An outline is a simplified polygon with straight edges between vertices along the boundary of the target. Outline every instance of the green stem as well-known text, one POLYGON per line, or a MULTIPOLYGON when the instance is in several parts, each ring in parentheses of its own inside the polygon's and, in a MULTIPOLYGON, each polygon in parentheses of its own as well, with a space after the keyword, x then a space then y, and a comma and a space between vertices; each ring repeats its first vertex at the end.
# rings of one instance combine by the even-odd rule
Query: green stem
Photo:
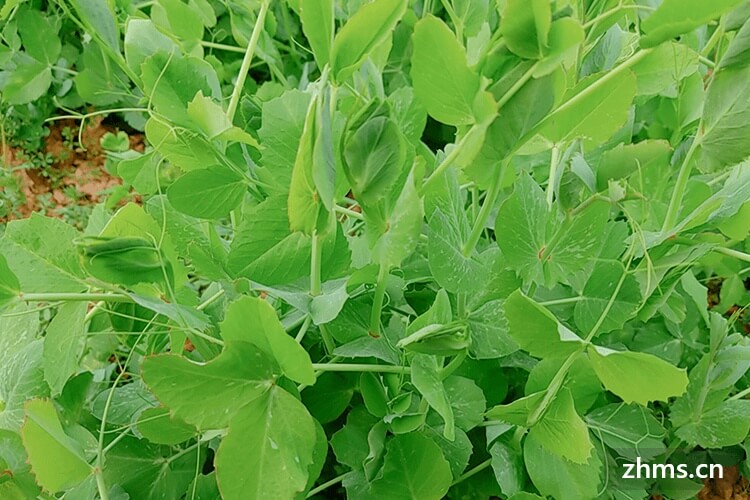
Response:
POLYGON ((463 351, 454 356, 453 359, 449 363, 440 370, 440 379, 444 380, 450 376, 455 370, 459 368, 464 361, 467 355, 467 351, 463 351))
POLYGON ((197 306, 196 309, 200 311, 208 307, 214 303, 222 297, 225 293, 225 289, 221 289, 209 298, 208 298, 197 306))
POLYGON ((522 75, 520 79, 513 84, 497 103, 498 112, 531 78, 534 72, 537 68, 540 62, 536 62, 522 75))
POLYGON ((313 363, 312 365, 315 370, 323 372, 365 372, 384 373, 407 374, 411 373, 410 367, 406 366, 381 365, 369 364, 350 364, 328 363, 313 363))
POLYGON ((131 303, 135 301, 130 296, 111 293, 68 293, 62 292, 60 293, 20 293, 19 299, 26 302, 49 302, 58 301, 71 302, 75 301, 98 302, 98 301, 131 303))
MULTIPOLYGON (((471 136, 473 128, 471 128, 453 148, 450 152, 435 169, 431 175, 427 178, 418 191, 421 197, 433 183, 437 181, 447 168, 459 157, 466 142, 467 138, 471 136)), ((472 127, 476 127, 479 125, 475 125, 472 127)))
POLYGON ((376 338, 380 338, 380 327, 381 315, 389 271, 386 266, 380 265, 371 312, 370 321, 369 334, 376 338))
POLYGON ((264 27, 265 19, 269 6, 269 0, 262 0, 260 9, 246 50, 229 104, 227 110, 227 116, 232 123, 241 96, 244 85, 254 54, 260 35, 264 27))
POLYGON ((216 49, 233 52, 243 53, 247 52, 245 48, 213 42, 201 40, 200 43, 202 46, 216 49))
POLYGON ((500 193, 504 168, 501 167, 500 172, 492 180, 486 196, 470 234, 461 251, 464 257, 468 257, 474 250, 482 235, 490 215, 500 193))
POLYGON ((320 239, 316 229, 315 231, 314 229, 312 237, 311 263, 310 272, 310 295, 314 297, 320 295, 322 290, 321 277, 322 244, 320 246, 320 239))
POLYGON ((492 459, 488 459, 481 463, 460 476, 450 485, 453 486, 470 478, 491 466, 492 459))
POLYGON ((560 150, 558 146, 554 145, 551 151, 550 171, 546 191, 546 199, 548 207, 551 211, 553 203, 556 181, 560 164, 560 150))
POLYGON ((340 475, 312 489, 307 494, 306 498, 311 498, 317 494, 324 491, 330 487, 342 482, 346 477, 352 473, 351 471, 340 475))
POLYGON ((325 325, 326 324, 319 324, 318 327, 326 350, 329 355, 332 355, 336 347, 333 338, 325 325))
POLYGON ((741 399, 746 396, 750 394, 750 388, 747 388, 727 399, 732 400, 736 400, 741 399))
POLYGON ((540 302, 538 304, 546 307, 549 306, 561 305, 579 302, 579 301, 583 300, 583 297, 578 296, 576 297, 572 297, 552 300, 548 301, 540 302))
POLYGON ((95 475, 97 487, 99 494, 100 500, 109 500, 108 490, 105 482, 103 476, 103 472, 98 465, 95 471, 95 475))
POLYGON ((360 213, 347 208, 343 207, 339 205, 334 205, 334 210, 339 213, 347 216, 357 220, 364 220, 364 216, 360 213))
POLYGON ((691 160, 701 141, 701 132, 702 120, 698 126, 698 131, 681 165, 672 195, 662 227, 662 232, 665 233, 671 230, 675 225, 690 176, 692 168, 691 160))
POLYGON ((750 254, 735 250, 727 248, 721 247, 715 247, 713 250, 719 253, 732 257, 736 258, 745 262, 750 262, 750 254))
POLYGON ((546 410, 556 396, 563 384, 568 371, 579 355, 585 347, 584 345, 572 353, 571 353, 559 369, 550 383, 541 402, 529 416, 527 420, 527 427, 530 428, 534 426, 544 414, 546 410))
POLYGON ((300 343, 304 338, 308 330, 312 320, 310 315, 307 315, 304 320, 295 338, 296 342, 300 343))

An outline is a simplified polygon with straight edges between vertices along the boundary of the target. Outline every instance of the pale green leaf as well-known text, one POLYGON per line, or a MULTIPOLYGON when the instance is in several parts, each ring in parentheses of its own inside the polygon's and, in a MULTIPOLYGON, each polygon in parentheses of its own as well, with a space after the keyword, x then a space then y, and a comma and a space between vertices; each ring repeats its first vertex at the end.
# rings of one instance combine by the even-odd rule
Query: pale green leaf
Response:
POLYGON ((48 326, 44 340, 44 377, 49 385, 54 396, 59 395, 68 379, 78 371, 79 361, 86 343, 85 318, 88 305, 84 302, 69 302, 60 306, 57 313, 48 326))
POLYGON ((211 167, 206 169, 191 171, 178 178, 167 190, 167 196, 171 205, 176 209, 191 216, 208 219, 215 219, 226 216, 240 204, 247 190, 246 181, 240 174, 225 167, 211 167))
POLYGON ((540 421, 530 429, 528 437, 533 439, 553 454, 578 464, 584 464, 588 462, 593 452, 593 445, 590 439, 588 428, 585 423, 575 410, 573 399, 569 390, 561 390, 550 404, 540 421))

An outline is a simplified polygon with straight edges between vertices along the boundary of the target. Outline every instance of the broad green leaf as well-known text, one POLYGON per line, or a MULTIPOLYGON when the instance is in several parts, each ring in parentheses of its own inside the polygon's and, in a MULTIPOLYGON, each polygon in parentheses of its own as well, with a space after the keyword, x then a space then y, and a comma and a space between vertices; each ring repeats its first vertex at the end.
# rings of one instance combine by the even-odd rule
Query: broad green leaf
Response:
POLYGON ((479 77, 467 66, 465 50, 452 32, 442 20, 432 16, 426 16, 418 22, 414 31, 411 77, 413 81, 415 94, 431 116, 441 122, 454 126, 470 124, 474 121, 473 103, 479 88, 479 77))
POLYGON ((464 256, 463 249, 465 238, 460 229, 461 223, 467 220, 462 213, 459 220, 449 220, 447 216, 439 209, 433 213, 429 223, 429 229, 428 252, 430 268, 436 282, 449 291, 456 293, 461 292, 470 292, 476 289, 477 284, 482 282, 487 273, 486 267, 479 260, 476 255, 464 256))
POLYGON ((595 347, 588 350, 589 357, 595 371, 605 387, 619 397, 626 403, 634 402, 645 405, 652 401, 666 401, 670 398, 682 395, 687 388, 688 378, 685 370, 676 367, 653 355, 640 352, 619 352, 600 347, 595 347))
POLYGON ((103 40, 116 54, 120 55, 120 37, 113 5, 107 2, 103 2, 95 0, 71 0, 71 3, 79 17, 86 27, 89 33, 103 40))
POLYGON ((552 22, 549 29, 548 40, 548 46, 543 50, 544 55, 542 59, 535 68, 533 75, 536 78, 548 74, 553 71, 562 64, 567 66, 571 58, 576 56, 577 49, 584 40, 585 36, 584 30, 580 23, 575 19, 571 17, 563 17, 552 22))
POLYGON ((150 118, 146 123, 145 130, 148 141, 153 144, 156 151, 162 155, 171 163, 186 172, 204 169, 208 166, 220 164, 220 160, 215 149, 208 140, 204 139, 202 135, 183 128, 176 128, 157 118, 150 118))
POLYGON ((423 203, 416 190, 411 173, 405 183, 399 196, 394 205, 391 215, 386 222, 385 233, 378 238, 372 250, 373 260, 381 266, 388 268, 400 265, 404 258, 412 252, 417 243, 423 220, 423 203))
POLYGON ((662 42, 676 37, 681 34, 689 32, 711 20, 716 18, 742 2, 742 0, 718 0, 710 2, 704 2, 700 0, 664 0, 655 11, 641 23, 641 27, 645 34, 640 40, 641 46, 645 48, 657 46, 662 42))
POLYGON ((16 17, 18 30, 22 40, 26 53, 38 61, 46 64, 51 65, 56 63, 61 51, 61 43, 54 26, 51 22, 52 18, 45 17, 41 12, 29 9, 20 11, 16 17))
POLYGON ((597 409, 586 415, 585 419, 590 429, 609 447, 622 457, 635 461, 638 456, 643 460, 648 460, 663 453, 666 448, 664 441, 667 433, 658 420, 654 417, 649 409, 638 405, 627 405, 623 403, 614 403, 597 409))
POLYGON ((151 9, 151 17, 155 24, 179 38, 186 40, 199 40, 202 38, 204 29, 201 18, 200 13, 188 3, 184 3, 179 0, 157 0, 151 9))
POLYGON ((147 408, 141 413, 137 423, 137 427, 140 434, 151 442, 157 444, 174 445, 182 443, 195 436, 197 433, 196 429, 182 421, 171 416, 168 409, 164 407, 147 408))
POLYGON ((223 353, 206 364, 194 363, 176 354, 167 354, 146 358, 143 363, 142 370, 143 379, 159 400, 172 410, 175 416, 201 429, 214 429, 226 426, 235 414, 270 390, 273 385, 274 376, 271 361, 256 347, 250 343, 227 341, 223 353))
POLYGON ((332 71, 335 80, 340 83, 347 79, 364 61, 379 46, 389 39, 393 30, 405 12, 408 3, 404 0, 374 0, 373 2, 363 5, 357 11, 336 34, 331 50, 330 61, 332 71))
POLYGON ((519 291, 515 291, 504 303, 505 314, 509 327, 509 333, 522 349, 527 351, 533 356, 541 358, 553 356, 557 357, 572 353, 584 346, 581 338, 562 324, 546 309, 524 295, 519 291))
POLYGON ((309 355, 299 343, 286 333, 281 324, 273 307, 267 301, 253 297, 242 297, 227 308, 224 319, 221 325, 221 333, 224 340, 249 342, 253 344, 278 363, 283 373, 296 382, 312 386, 315 382, 315 376, 309 355))
POLYGON ((614 261, 599 261, 594 267, 590 277, 583 290, 582 296, 575 306, 575 322, 579 330, 587 334, 595 327, 603 314, 603 320, 597 328, 597 334, 622 328, 626 321, 634 315, 640 302, 640 292, 638 284, 633 275, 628 273, 620 262, 614 261), (613 297, 617 289, 617 294, 613 297))
POLYGON ((79 361, 86 344, 85 317, 88 305, 84 302, 69 302, 60 306, 57 313, 48 326, 44 340, 44 377, 50 387, 53 396, 59 395, 68 379, 78 371, 79 361))
POLYGON ((217 99, 221 99, 221 92, 217 75, 211 65, 200 59, 190 56, 181 57, 173 53, 156 52, 144 60, 141 67, 144 90, 150 98, 151 102, 159 113, 180 125, 190 125, 191 121, 187 111, 187 106, 200 91, 204 95, 217 99))
POLYGON ((158 182, 159 168, 160 163, 158 154, 153 150, 148 153, 120 161, 117 167, 117 175, 132 186, 140 195, 151 195, 157 192, 159 188, 158 182))
POLYGON ((509 49, 520 57, 532 59, 540 58, 548 44, 548 40, 551 24, 551 9, 550 2, 546 0, 507 0, 501 14, 500 31, 509 49))
POLYGON ((750 64, 750 20, 747 20, 742 26, 730 43, 718 64, 718 70, 734 68, 737 69, 745 67, 750 64))
POLYGON ((7 261, 4 256, 0 253, 0 310, 17 298, 20 291, 20 284, 18 279, 9 267, 7 261))
POLYGON ((637 87, 636 95, 652 95, 666 93, 676 97, 679 82, 698 70, 698 54, 684 44, 672 42, 661 44, 635 64, 631 68, 636 77, 637 87))
POLYGON ((451 475, 450 465, 445 459, 439 447, 432 440, 417 433, 410 433, 395 436, 388 442, 381 476, 371 483, 369 490, 363 498, 372 499, 412 500, 416 499, 438 500, 444 497, 450 487, 451 475))
POLYGON ((10 104, 25 104, 36 100, 43 96, 50 86, 52 79, 52 74, 48 65, 37 61, 31 58, 28 58, 6 77, 2 83, 2 87, 3 99, 10 104))
POLYGON ((590 439, 588 428, 575 409, 572 396, 569 390, 561 390, 547 409, 542 418, 530 429, 528 437, 539 443, 548 451, 557 456, 561 457, 577 464, 587 464, 593 452, 593 445, 590 439))
POLYGON ((302 402, 313 417, 322 424, 328 424, 335 421, 344 414, 354 395, 356 389, 357 377, 351 373, 342 373, 328 372, 320 375, 313 386, 305 389, 302 393, 302 402))
POLYGON ((716 407, 700 415, 699 419, 677 429, 677 436, 687 443, 705 448, 722 448, 739 444, 745 440, 750 430, 750 401, 741 399, 737 400, 730 399, 716 407))
POLYGON ((712 80, 707 93, 703 116, 704 135, 700 140, 705 159, 720 166, 732 165, 746 158, 750 153, 750 140, 747 135, 742 132, 743 125, 750 120, 750 66, 742 68, 721 70, 717 72, 712 80))
POLYGON ((557 500, 593 500, 599 497, 600 471, 602 465, 597 453, 592 453, 586 464, 577 464, 565 459, 546 450, 533 436, 529 435, 524 442, 524 459, 528 473, 537 489, 544 495, 549 496, 557 500))
POLYGON ((297 153, 311 99, 310 94, 295 90, 290 90, 278 97, 264 103, 262 109, 262 125, 258 131, 258 135, 263 146, 262 157, 262 168, 258 169, 259 176, 263 182, 274 187, 275 191, 284 193, 288 192, 297 153))
POLYGON ((114 445, 112 449, 108 450, 106 466, 103 471, 105 483, 109 485, 119 485, 118 491, 132 498, 140 498, 146 500, 153 500, 167 498, 177 498, 184 493, 195 476, 195 469, 200 448, 188 448, 177 452, 173 446, 154 445, 145 440, 127 436, 114 445))
MULTIPOLYGON (((565 386, 570 392, 578 413, 583 414, 596 403, 603 393, 602 387, 587 357, 579 354, 566 373, 565 386)), ((536 364, 530 372, 524 389, 526 394, 531 394, 546 390, 560 369, 567 359, 566 357, 550 357, 542 360, 536 364)))
POLYGON ((610 73, 588 77, 580 82, 569 92, 564 103, 544 120, 540 130, 541 134, 554 143, 560 143, 579 138, 584 140, 587 145, 596 146, 606 141, 626 122, 631 105, 636 92, 636 79, 632 71, 626 70, 621 74, 610 73))
POLYGON ((261 398, 254 401, 238 412, 229 425, 229 430, 218 449, 215 462, 219 487, 223 498, 227 500, 252 498, 275 499, 290 499, 304 490, 308 479, 308 467, 313 463, 313 454, 316 442, 316 429, 314 421, 302 403, 280 387, 275 386, 261 398))
POLYGON ((76 486, 94 472, 92 467, 86 462, 81 445, 68 435, 64 431, 52 401, 36 399, 27 402, 25 406, 25 420, 21 430, 24 446, 28 454, 30 464, 38 482, 42 487, 51 492, 57 492, 76 486))
POLYGON ((480 359, 493 359, 508 355, 518 350, 518 345, 509 334, 508 323, 504 313, 503 300, 491 300, 471 312, 467 319, 471 342, 470 351, 473 357, 480 359))
POLYGON ((396 124, 386 116, 377 116, 368 120, 363 124, 347 138, 343 153, 344 165, 344 170, 356 199, 366 210, 386 198, 404 172, 406 157, 404 140, 396 124))
POLYGON ((652 169, 666 168, 669 163, 672 149, 667 141, 657 140, 647 140, 635 144, 619 145, 604 152, 599 160, 596 171, 597 177, 597 189, 602 190, 607 188, 609 179, 624 179, 637 172, 646 172, 652 169))
POLYGON ((238 173, 225 167, 211 167, 206 169, 191 171, 178 178, 167 190, 167 196, 171 205, 176 209, 191 216, 208 219, 215 219, 226 216, 240 204, 247 190, 245 179, 238 173))
POLYGON ((440 432, 440 428, 436 429, 426 426, 420 432, 434 441, 440 448, 444 457, 449 463, 453 477, 459 477, 466 468, 473 450, 473 446, 465 432, 457 428, 455 439, 452 441, 447 440, 440 432))
POLYGON ((287 212, 287 203, 283 196, 271 197, 247 211, 232 241, 228 258, 228 268, 233 275, 246 277, 256 282, 269 286, 291 282, 309 273, 311 244, 310 239, 301 233, 290 233, 287 212))
POLYGON ((231 121, 221 106, 209 97, 204 96, 200 90, 187 106, 187 114, 191 120, 208 139, 217 139, 241 142, 252 146, 259 149, 259 145, 253 136, 238 127, 234 127, 231 121))
POLYGON ((177 51, 177 44, 158 30, 151 20, 134 18, 130 17, 126 25, 124 40, 124 47, 125 59, 129 67, 135 72, 140 73, 142 63, 149 57, 158 52, 168 53, 177 51))
POLYGON ((502 491, 502 493, 510 497, 515 494, 520 494, 526 482, 526 473, 521 450, 514 447, 510 444, 506 443, 504 439, 498 439, 490 446, 489 451, 491 458, 491 464, 495 478, 502 491))
POLYGON ((303 31, 312 49, 318 68, 322 69, 329 61, 335 26, 334 21, 334 2, 331 0, 303 0, 300 5, 300 15, 303 31))
POLYGON ((437 363, 437 358, 433 356, 422 354, 417 354, 412 358, 411 365, 411 380, 413 384, 428 402, 432 408, 440 414, 445 423, 443 434, 450 441, 455 440, 455 424, 453 411, 445 388, 440 376, 440 367, 437 363))
POLYGON ((72 242, 80 235, 74 228, 57 219, 49 218, 34 214, 29 219, 12 221, 7 225, 4 236, 0 241, 0 251, 4 256, 10 269, 18 278, 21 290, 26 293, 47 292, 79 292, 88 288, 83 279, 83 272, 77 256, 77 252, 72 242))
POLYGON ((92 276, 105 282, 130 286, 140 283, 160 283, 166 285, 174 283, 174 274, 170 263, 164 254, 151 239, 136 237, 86 237, 78 242, 79 249, 84 269, 92 276))
POLYGON ((465 377, 453 375, 442 381, 453 412, 456 427, 464 431, 468 431, 479 425, 483 420, 483 416, 486 409, 486 400, 481 388, 471 379, 465 377))
POLYGON ((37 322, 21 321, 17 318, 9 318, 17 323, 4 329, 3 333, 9 335, 22 335, 26 338, 10 350, 0 354, 0 406, 0 429, 18 431, 24 419, 24 405, 26 401, 36 397, 49 397, 49 388, 44 379, 44 372, 42 355, 43 351, 42 341, 38 340, 31 342, 27 335, 35 336, 37 322))

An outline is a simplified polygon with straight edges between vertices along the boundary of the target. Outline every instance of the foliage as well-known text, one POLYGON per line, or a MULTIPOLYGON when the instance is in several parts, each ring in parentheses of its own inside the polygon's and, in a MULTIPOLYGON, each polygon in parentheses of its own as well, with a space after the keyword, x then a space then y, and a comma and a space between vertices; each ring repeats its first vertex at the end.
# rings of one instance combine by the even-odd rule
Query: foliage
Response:
POLYGON ((726 451, 727 466, 743 461, 750 431, 750 342, 743 333, 750 222, 748 1, 681 2, 474 0, 302 0, 237 2, 162 0, 141 3, 77 0, 48 2, 7 0, 0 9, 0 87, 4 117, 46 119, 53 106, 73 110, 82 121, 96 114, 117 114, 147 135, 146 151, 131 151, 123 138, 107 136, 108 165, 143 202, 95 206, 83 230, 38 214, 8 224, 0 244, 0 498, 279 498, 332 497, 334 489, 353 499, 526 498, 640 498, 695 490, 696 482, 621 481, 616 467, 637 457, 658 464, 690 450, 726 451))

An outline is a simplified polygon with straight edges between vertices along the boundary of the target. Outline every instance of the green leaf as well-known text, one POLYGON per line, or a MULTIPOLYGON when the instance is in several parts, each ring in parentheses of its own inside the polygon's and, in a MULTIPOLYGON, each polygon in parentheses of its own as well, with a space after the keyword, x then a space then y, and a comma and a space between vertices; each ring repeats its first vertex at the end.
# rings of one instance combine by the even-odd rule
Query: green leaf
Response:
POLYGON ((331 67, 335 81, 341 83, 357 70, 367 57, 379 46, 389 39, 396 25, 406 11, 407 4, 406 0, 374 0, 373 2, 363 5, 357 11, 336 34, 331 51, 330 60, 331 67))
POLYGON ((546 309, 524 295, 521 291, 516 291, 508 297, 504 304, 505 314, 508 321, 510 334, 520 347, 528 352, 533 356, 542 358, 552 356, 558 357, 573 353, 582 347, 584 341, 572 331, 563 325, 546 309))
POLYGON ((169 162, 186 172, 204 169, 208 166, 220 164, 219 156, 215 149, 202 135, 183 128, 175 128, 161 120, 151 117, 146 123, 145 130, 148 141, 153 144, 157 152, 164 156, 169 162))
POLYGON ((471 312, 467 319, 471 342, 470 351, 476 359, 493 359, 508 355, 518 350, 518 345, 509 334, 508 323, 504 313, 503 300, 491 300, 471 312))
MULTIPOLYGON (((565 386, 570 392, 578 413, 583 414, 598 401, 603 392, 602 387, 587 357, 578 355, 566 373, 565 386)), ((550 357, 540 361, 530 371, 524 390, 526 394, 533 394, 547 389, 566 360, 566 357, 550 357)))
POLYGON ((739 444, 745 440, 750 430, 750 401, 741 399, 737 400, 730 399, 712 409, 701 414, 697 421, 688 423, 677 430, 677 436, 687 443, 705 448, 722 448, 739 444))
POLYGON ((435 499, 443 498, 450 486, 451 480, 451 470, 440 449, 432 440, 417 433, 410 433, 395 436, 388 442, 382 470, 382 476, 371 483, 366 499, 379 499, 386 498, 394 500, 435 499))
POLYGON ((718 64, 718 70, 734 68, 737 69, 747 67, 750 63, 750 20, 745 22, 730 43, 718 64))
POLYGON ((84 302, 69 302, 60 306, 57 313, 48 326, 44 340, 44 377, 50 387, 53 396, 59 395, 68 379, 78 371, 79 359, 82 354, 86 344, 85 318, 88 305, 84 302))
POLYGON ((590 360, 595 371, 605 387, 619 397, 626 403, 634 402, 645 405, 652 401, 666 401, 670 398, 682 395, 687 388, 688 378, 685 369, 680 369, 653 355, 639 352, 619 352, 600 347, 595 347, 588 350, 590 360))
POLYGON ((124 47, 125 59, 130 69, 138 73, 141 71, 141 66, 145 60, 157 52, 166 53, 170 53, 177 50, 177 44, 168 37, 160 32, 151 20, 134 18, 130 17, 126 25, 124 40, 124 47))
POLYGON ((455 126, 474 123, 473 103, 479 88, 479 77, 467 66, 465 50, 453 33, 444 22, 430 15, 423 18, 416 24, 413 37, 412 67, 411 72, 415 95, 424 106, 430 116, 441 122, 455 126))
POLYGON ((440 368, 437 363, 437 359, 433 356, 422 354, 417 354, 412 358, 411 365, 411 379, 412 383, 428 402, 432 408, 439 413, 445 422, 444 431, 443 431, 445 438, 451 441, 455 440, 455 424, 453 411, 440 375, 440 368))
POLYGON ((0 253, 0 310, 16 299, 20 291, 20 284, 18 278, 11 270, 8 265, 7 261, 4 256, 0 253))
POLYGON ((634 461, 639 457, 643 460, 648 460, 662 454, 666 449, 664 442, 666 432, 658 420, 654 417, 649 409, 638 405, 627 405, 623 403, 613 403, 597 409, 586 415, 586 421, 590 429, 609 447, 621 456, 634 461))
POLYGON ((548 44, 548 40, 551 24, 551 10, 550 3, 546 0, 507 0, 501 14, 500 31, 509 49, 520 57, 535 59, 541 57, 548 44))
POLYGON ((73 241, 78 237, 78 232, 72 227, 57 219, 44 217, 34 213, 29 219, 8 222, 4 237, 0 241, 0 251, 4 256, 10 269, 18 278, 21 290, 26 293, 47 292, 79 292, 88 288, 83 279, 83 273, 73 241))
POLYGON ((50 69, 47 64, 42 63, 28 57, 24 62, 11 72, 2 84, 3 99, 10 104, 25 104, 36 100, 43 96, 49 88, 52 81, 52 74, 50 69))
POLYGON ((609 139, 626 122, 633 99, 636 93, 636 78, 632 71, 626 70, 621 74, 611 77, 614 73, 590 76, 579 82, 568 94, 564 103, 545 119, 539 133, 556 144, 581 137, 589 147, 598 145, 609 139))
POLYGON ((742 126, 750 120, 750 66, 738 69, 728 69, 717 72, 712 80, 707 93, 703 116, 704 135, 700 140, 704 156, 707 160, 720 166, 732 165, 745 159, 750 153, 750 140, 746 134, 742 133, 742 126))
POLYGON ((120 52, 119 42, 120 36, 117 26, 117 22, 113 6, 107 2, 102 2, 95 0, 71 0, 71 4, 75 10, 78 16, 87 28, 90 34, 96 34, 96 38, 101 38, 118 56, 120 52))
POLYGON ((241 203, 247 190, 245 179, 239 173, 224 167, 212 167, 188 172, 176 180, 167 190, 167 196, 171 205, 176 209, 191 216, 208 219, 215 219, 226 216, 241 203))
POLYGON ((491 464, 495 478, 502 491, 502 493, 510 497, 515 494, 522 494, 521 490, 523 489, 526 482, 526 474, 521 451, 506 443, 502 438, 497 440, 490 446, 489 451, 491 458, 491 464))
POLYGON ((268 356, 276 361, 284 374, 296 382, 307 385, 315 384, 315 375, 309 355, 299 343, 286 333, 279 320, 273 307, 267 301, 254 297, 242 297, 227 308, 224 320, 221 324, 221 333, 223 338, 228 341, 237 341, 250 342, 260 349, 268 356))
POLYGON ((590 277, 583 290, 582 296, 575 306, 575 322, 580 331, 588 333, 596 326, 602 314, 606 311, 602 322, 597 329, 597 334, 614 330, 621 329, 627 320, 634 315, 640 302, 640 290, 636 280, 632 274, 628 274, 623 265, 617 261, 605 261, 601 260, 595 265, 590 277), (612 297, 619 284, 620 288, 614 298, 612 297))
POLYGON ((685 45, 673 42, 661 44, 635 64, 631 68, 636 77, 637 83, 636 95, 653 95, 663 93, 669 93, 676 96, 680 81, 694 73, 698 70, 698 54, 685 45), (672 92, 665 92, 670 88, 672 92))
POLYGON ((16 17, 18 31, 21 37, 26 53, 38 61, 44 63, 51 65, 56 63, 61 51, 61 43, 51 19, 43 16, 41 12, 34 10, 21 10, 16 17))
POLYGON ((642 22, 641 27, 645 34, 640 39, 641 46, 645 48, 654 47, 665 41, 692 30, 716 18, 742 2, 742 0, 718 0, 710 2, 704 2, 700 0, 664 0, 655 11, 642 22))
POLYGON ((76 486, 94 472, 92 467, 86 462, 81 445, 65 433, 53 404, 51 401, 35 399, 27 402, 25 406, 25 421, 21 430, 24 446, 28 454, 30 464, 38 482, 42 487, 51 492, 57 492, 76 486))
POLYGON ((146 358, 143 363, 142 370, 143 379, 159 400, 172 410, 175 416, 201 429, 214 429, 226 426, 235 414, 268 391, 274 384, 273 366, 260 349, 249 343, 227 341, 223 353, 206 364, 195 363, 175 354, 167 354, 146 358))
POLYGON ((577 464, 586 464, 592 455, 593 447, 586 424, 576 412, 570 390, 562 390, 548 407, 541 420, 530 429, 528 437, 533 439, 553 454, 561 457, 577 464))
POLYGON ((151 9, 151 18, 158 26, 184 40, 199 40, 202 38, 204 29, 199 11, 190 4, 177 0, 157 0, 151 9))
POLYGON ((586 464, 577 464, 565 459, 546 450, 533 436, 528 435, 524 443, 524 459, 529 475, 537 489, 544 495, 560 500, 592 500, 599 497, 600 472, 602 465, 597 453, 592 453, 586 464))
POLYGON ((602 190, 607 188, 609 179, 624 179, 639 171, 646 172, 667 167, 673 150, 667 141, 659 140, 647 140, 638 143, 618 146, 603 153, 597 166, 597 189, 602 190))
POLYGON ((16 321, 10 325, 4 324, 3 334, 21 336, 17 345, 0 354, 0 419, 0 428, 18 431, 24 419, 24 405, 26 401, 36 397, 49 397, 49 388, 44 379, 42 340, 30 341, 36 333, 37 321, 25 321, 12 317, 8 319, 16 321))
POLYGON ((329 372, 320 374, 314 386, 305 389, 302 393, 302 402, 315 419, 323 424, 328 424, 335 421, 344 414, 354 395, 356 387, 357 377, 350 373, 343 373, 329 372))
POLYGON ((182 443, 195 436, 197 433, 196 429, 182 421, 171 416, 168 409, 164 407, 156 407, 154 408, 148 408, 141 413, 137 423, 138 431, 147 439, 153 443, 157 444, 174 445, 182 443))
POLYGON ((335 26, 334 25, 334 2, 331 0, 303 0, 300 6, 300 15, 303 31, 312 49, 318 68, 321 69, 329 62, 335 26))
POLYGON ((231 421, 228 432, 218 449, 215 462, 219 487, 223 498, 228 500, 252 498, 277 499, 288 499, 305 490, 308 478, 308 468, 313 462, 313 454, 316 442, 315 422, 301 402, 276 385, 261 398, 254 401, 239 412, 231 421))
POLYGON ((481 388, 471 379, 459 376, 451 376, 443 381, 444 387, 453 412, 456 427, 464 431, 468 431, 479 425, 483 420, 483 416, 486 409, 486 400, 481 388))
POLYGON ((533 75, 536 78, 548 74, 556 69, 562 64, 568 64, 571 58, 575 57, 577 48, 584 42, 585 36, 585 32, 579 21, 571 17, 563 17, 552 22, 549 29, 548 40, 548 47, 545 48, 543 58, 535 68, 533 75))
POLYGON ((470 292, 476 289, 477 283, 481 283, 487 272, 486 268, 475 255, 465 256, 462 250, 466 239, 461 230, 462 223, 468 224, 465 215, 461 214, 458 220, 451 220, 438 208, 432 215, 429 222, 428 258, 431 270, 437 283, 453 293, 470 292))
POLYGON ((423 203, 414 185, 412 174, 406 180, 402 190, 392 209, 391 216, 387 219, 385 233, 378 238, 372 250, 373 261, 383 267, 390 268, 397 266, 412 252, 417 243, 423 220, 423 203))

